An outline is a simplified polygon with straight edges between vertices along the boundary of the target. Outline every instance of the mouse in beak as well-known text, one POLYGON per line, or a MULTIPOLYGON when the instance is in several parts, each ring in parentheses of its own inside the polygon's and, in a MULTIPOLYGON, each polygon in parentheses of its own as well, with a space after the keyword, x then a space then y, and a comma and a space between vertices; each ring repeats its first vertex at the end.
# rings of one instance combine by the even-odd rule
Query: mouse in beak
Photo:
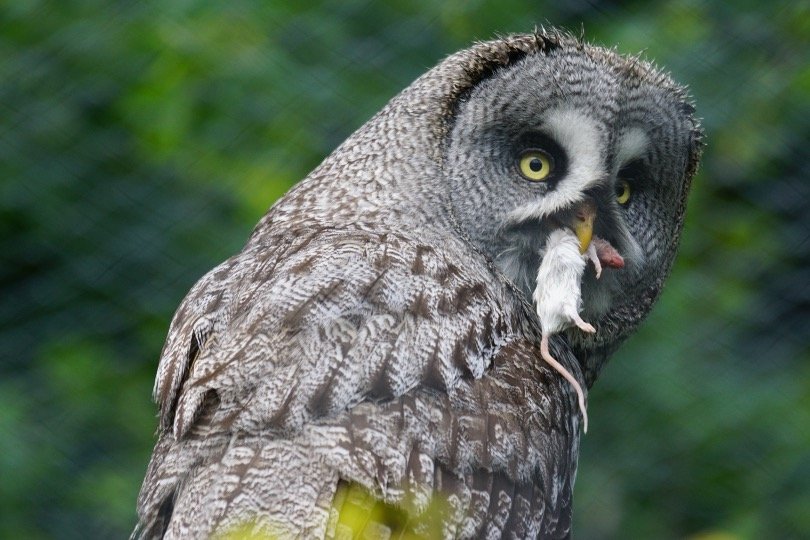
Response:
POLYGON ((591 199, 587 199, 559 218, 559 227, 548 235, 538 272, 533 297, 542 328, 541 357, 571 384, 576 392, 580 411, 583 416, 583 431, 587 432, 588 420, 584 392, 580 384, 569 371, 552 356, 549 350, 549 340, 551 336, 573 327, 588 333, 595 333, 595 328, 578 314, 582 304, 581 291, 582 280, 588 261, 593 263, 597 279, 601 276, 603 267, 622 268, 625 260, 609 242, 594 235, 593 226, 596 216, 596 203, 591 199))

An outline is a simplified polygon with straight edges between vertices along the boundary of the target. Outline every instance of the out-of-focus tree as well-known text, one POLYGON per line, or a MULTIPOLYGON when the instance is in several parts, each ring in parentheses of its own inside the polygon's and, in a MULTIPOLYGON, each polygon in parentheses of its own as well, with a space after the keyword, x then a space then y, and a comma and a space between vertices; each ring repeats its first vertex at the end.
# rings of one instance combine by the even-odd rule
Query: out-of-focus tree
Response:
POLYGON ((742 538, 810 536, 810 321, 808 153, 810 74, 806 60, 810 22, 807 2, 676 0, 658 3, 597 1, 567 3, 522 1, 421 3, 412 0, 299 2, 230 1, 122 2, 83 0, 60 3, 33 1, 0 3, 0 407, 0 537, 122 537, 134 523, 134 501, 153 441, 156 411, 149 398, 157 358, 173 309, 198 276, 238 249, 266 208, 393 95, 440 58, 474 41, 551 22, 628 53, 643 52, 691 85, 708 134, 704 166, 695 183, 681 255, 666 292, 646 326, 616 356, 590 395, 591 430, 584 440, 576 498, 576 536, 584 538, 639 537, 671 538, 718 532, 742 538))

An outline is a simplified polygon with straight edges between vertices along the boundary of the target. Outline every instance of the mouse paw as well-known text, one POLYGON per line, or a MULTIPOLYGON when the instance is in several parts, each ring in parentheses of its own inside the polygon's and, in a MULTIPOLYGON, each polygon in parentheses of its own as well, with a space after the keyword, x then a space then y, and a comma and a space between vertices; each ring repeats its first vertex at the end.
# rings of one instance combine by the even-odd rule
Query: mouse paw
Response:
POLYGON ((589 323, 583 320, 581 317, 577 316, 574 320, 576 326, 586 333, 595 333, 596 331, 594 327, 589 323))

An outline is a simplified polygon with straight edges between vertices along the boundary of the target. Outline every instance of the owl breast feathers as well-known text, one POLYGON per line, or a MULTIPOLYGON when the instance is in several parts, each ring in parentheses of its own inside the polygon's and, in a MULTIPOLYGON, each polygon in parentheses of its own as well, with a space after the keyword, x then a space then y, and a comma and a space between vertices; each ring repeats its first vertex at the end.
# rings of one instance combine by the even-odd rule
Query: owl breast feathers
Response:
POLYGON ((625 268, 607 268, 600 278, 578 266, 573 294, 596 333, 548 327, 550 354, 583 386, 592 384, 609 354, 635 329, 659 293, 677 247, 690 180, 699 158, 700 131, 683 88, 644 62, 584 44, 558 31, 544 31, 475 45, 446 59, 403 91, 276 204, 259 223, 243 250, 208 273, 192 288, 174 316, 160 362, 154 393, 160 407, 159 437, 138 500, 139 523, 134 538, 200 538, 218 535, 314 538, 414 534, 426 537, 563 538, 570 535, 572 495, 582 420, 573 388, 540 354, 544 328, 533 300, 547 237, 559 229, 571 229, 586 250, 592 233, 623 258, 625 268), (577 208, 586 203, 597 213, 585 232, 574 220, 577 208))

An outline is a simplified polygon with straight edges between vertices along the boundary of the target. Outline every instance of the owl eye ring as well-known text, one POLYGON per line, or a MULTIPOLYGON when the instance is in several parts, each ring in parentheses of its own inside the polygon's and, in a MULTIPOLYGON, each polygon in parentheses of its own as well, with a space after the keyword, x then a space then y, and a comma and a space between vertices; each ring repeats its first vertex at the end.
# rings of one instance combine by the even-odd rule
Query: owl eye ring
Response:
POLYGON ((522 176, 528 180, 535 182, 546 180, 550 175, 554 168, 554 160, 551 155, 544 151, 536 149, 532 149, 521 152, 518 162, 518 168, 522 176))

